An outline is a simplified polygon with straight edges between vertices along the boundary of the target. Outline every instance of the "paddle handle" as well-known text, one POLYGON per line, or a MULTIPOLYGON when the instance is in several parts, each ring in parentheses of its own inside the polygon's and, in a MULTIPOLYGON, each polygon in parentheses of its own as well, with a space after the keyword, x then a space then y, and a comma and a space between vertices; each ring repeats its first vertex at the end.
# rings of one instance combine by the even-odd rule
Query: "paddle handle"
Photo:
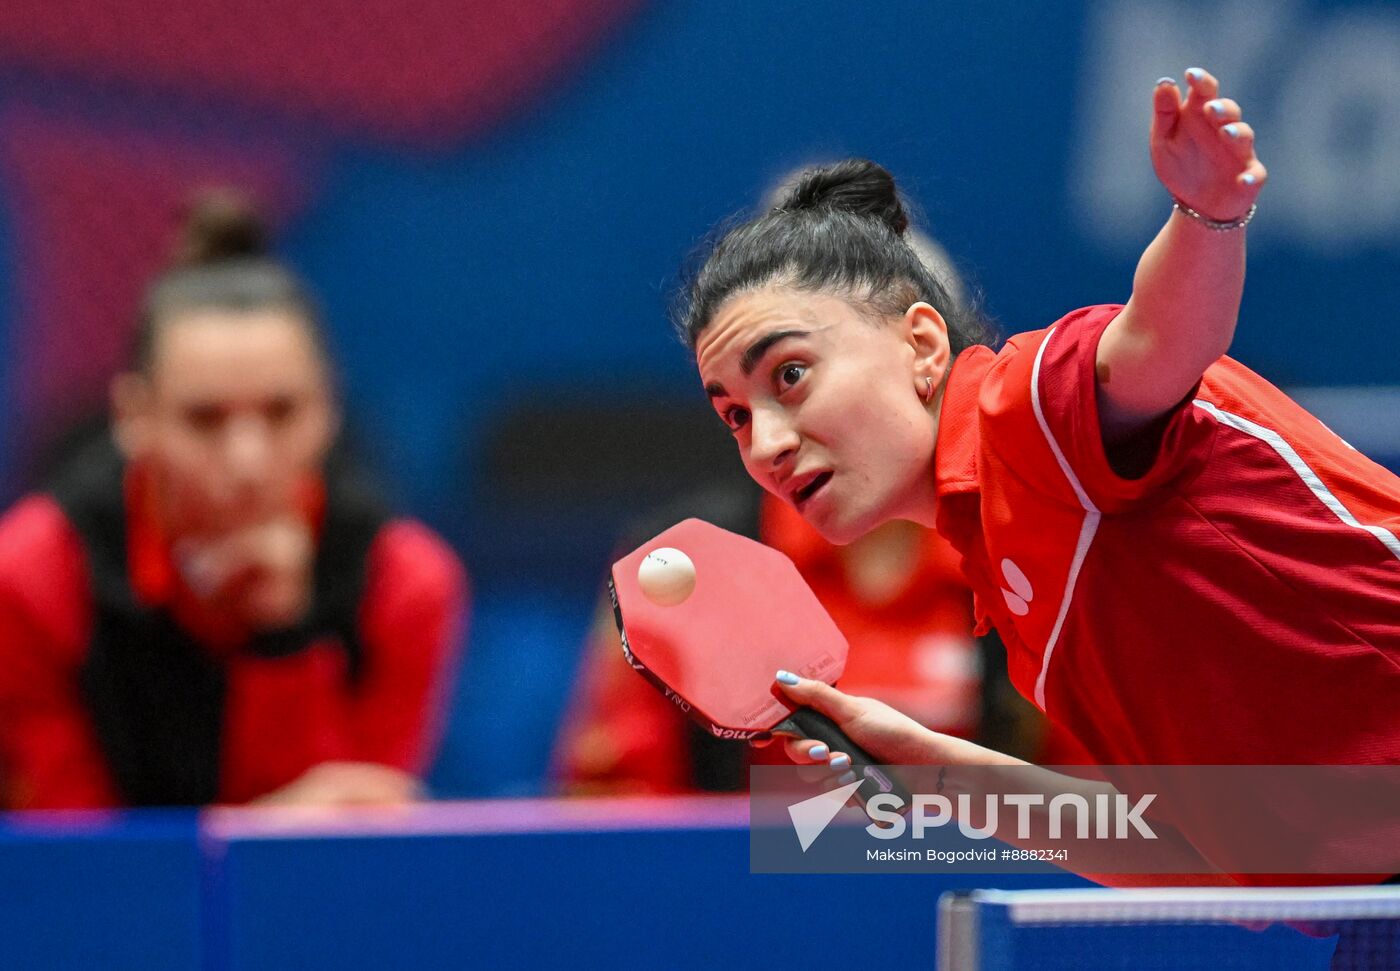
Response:
POLYGON ((815 740, 826 744, 831 752, 844 752, 852 759, 848 770, 856 777, 868 780, 854 792, 863 809, 871 798, 883 793, 892 793, 901 800, 895 810, 901 813, 907 812, 912 802, 911 795, 898 778, 856 743, 830 718, 810 707, 799 707, 773 731, 815 740))

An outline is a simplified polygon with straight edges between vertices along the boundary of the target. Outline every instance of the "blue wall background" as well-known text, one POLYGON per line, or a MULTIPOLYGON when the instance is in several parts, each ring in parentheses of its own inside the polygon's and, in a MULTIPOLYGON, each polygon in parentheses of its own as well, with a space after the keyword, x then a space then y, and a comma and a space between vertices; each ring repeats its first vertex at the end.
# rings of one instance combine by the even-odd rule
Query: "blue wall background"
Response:
MULTIPOLYGON (((1400 385, 1394 328, 1400 285, 1400 8, 1391 4, 1286 2, 891 2, 872 4, 674 0, 647 5, 614 32, 576 73, 470 143, 422 150, 345 137, 318 140, 315 197, 284 235, 282 249, 323 295, 351 413, 386 481, 405 507, 446 533, 463 552, 479 585, 475 624, 435 785, 446 795, 538 792, 614 529, 632 512, 629 496, 507 516, 479 481, 483 449, 517 407, 635 402, 665 410, 705 407, 690 361, 665 324, 665 304, 681 260, 716 221, 746 206, 793 165, 848 155, 872 156, 894 171, 1007 333, 1045 326, 1076 306, 1126 299, 1136 258, 1169 210, 1146 157, 1151 83, 1198 63, 1216 72, 1257 129, 1259 153, 1272 172, 1252 231, 1250 276, 1235 355, 1281 385, 1400 385)), ((12 299, 14 265, 0 267, 0 321, 12 336, 25 326, 12 299)), ((0 98, 34 95, 33 77, 0 72, 0 98)), ((87 87, 67 99, 101 105, 121 96, 87 87)), ((266 131, 289 142, 307 138, 267 121, 266 131)), ((11 243, 9 219, 0 217, 0 246, 11 243)))

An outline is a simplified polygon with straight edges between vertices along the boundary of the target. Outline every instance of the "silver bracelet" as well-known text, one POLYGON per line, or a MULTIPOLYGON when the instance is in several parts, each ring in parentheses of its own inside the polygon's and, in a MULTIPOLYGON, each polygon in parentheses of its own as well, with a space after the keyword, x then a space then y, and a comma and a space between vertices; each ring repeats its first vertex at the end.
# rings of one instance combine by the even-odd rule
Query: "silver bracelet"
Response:
POLYGON ((1258 205, 1252 205, 1243 216, 1231 221, 1222 221, 1214 220, 1189 207, 1179 199, 1173 198, 1173 208, 1187 216, 1200 222, 1210 230, 1223 232, 1237 230, 1246 226, 1253 219, 1258 205))

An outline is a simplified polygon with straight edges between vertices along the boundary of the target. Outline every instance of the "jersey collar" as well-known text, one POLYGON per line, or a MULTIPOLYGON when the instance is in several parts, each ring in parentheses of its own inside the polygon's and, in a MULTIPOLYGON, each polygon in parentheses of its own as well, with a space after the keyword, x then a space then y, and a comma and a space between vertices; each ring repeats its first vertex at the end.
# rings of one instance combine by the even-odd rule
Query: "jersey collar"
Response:
POLYGON ((975 491, 978 487, 977 470, 977 447, 979 426, 978 399, 983 382, 996 358, 996 353, 989 347, 978 345, 964 350, 956 359, 948 377, 940 412, 938 436, 934 459, 935 471, 935 489, 938 496, 955 493, 975 491))

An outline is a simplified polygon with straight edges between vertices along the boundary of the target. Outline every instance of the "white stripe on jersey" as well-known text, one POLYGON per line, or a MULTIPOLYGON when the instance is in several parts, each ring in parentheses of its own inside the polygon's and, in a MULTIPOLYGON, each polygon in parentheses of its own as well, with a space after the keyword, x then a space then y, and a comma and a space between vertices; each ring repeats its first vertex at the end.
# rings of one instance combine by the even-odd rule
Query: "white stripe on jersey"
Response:
POLYGON ((1313 493, 1342 523, 1374 535, 1396 558, 1400 560, 1400 538, 1383 527, 1361 523, 1331 491, 1315 472, 1279 433, 1240 416, 1222 410, 1208 401, 1197 399, 1192 402, 1220 422, 1265 442, 1283 459, 1313 493))
POLYGON ((1057 328, 1052 328, 1040 345, 1034 363, 1031 381, 1031 398, 1035 415, 1042 432, 1058 463, 1084 509, 1085 513, 1058 614, 1054 625, 1043 652, 1042 666, 1034 688, 1035 702, 1042 711, 1046 710, 1045 688, 1050 661, 1066 618, 1078 577, 1097 529, 1102 514, 1092 502, 1075 475, 1053 435, 1044 416, 1039 391, 1039 377, 1042 357, 1057 328))

